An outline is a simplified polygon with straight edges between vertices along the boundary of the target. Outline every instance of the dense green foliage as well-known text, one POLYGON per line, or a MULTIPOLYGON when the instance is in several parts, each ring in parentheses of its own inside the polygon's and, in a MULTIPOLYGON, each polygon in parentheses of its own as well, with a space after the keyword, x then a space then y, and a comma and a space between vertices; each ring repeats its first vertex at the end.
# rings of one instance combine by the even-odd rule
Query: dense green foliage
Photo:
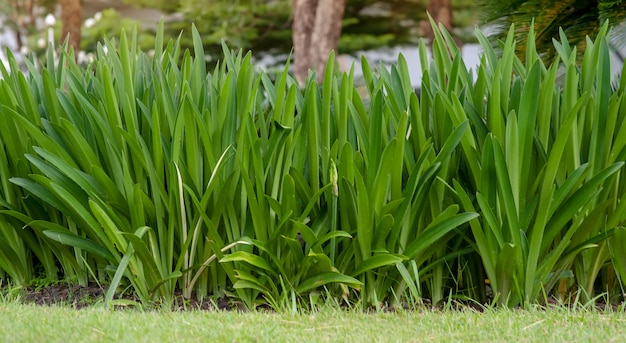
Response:
MULTIPOLYGON (((261 1, 255 0, 217 1, 213 0, 181 0, 177 10, 186 20, 167 23, 166 33, 174 37, 183 32, 181 42, 183 47, 193 46, 191 35, 188 31, 188 22, 195 22, 208 54, 218 55, 221 51, 220 41, 224 40, 231 47, 250 49, 256 53, 264 51, 286 54, 292 49, 292 0, 261 1)), ((415 43, 418 36, 416 28, 419 20, 426 20, 426 1, 418 0, 400 0, 386 1, 364 0, 348 0, 346 6, 342 34, 339 44, 339 50, 346 53, 358 50, 407 43, 415 43)))
POLYGON ((594 43, 590 42, 581 66, 576 64, 576 52, 564 41, 555 45, 561 62, 545 66, 529 40, 524 63, 516 56, 513 29, 504 43, 500 57, 478 30, 477 34, 486 51, 475 73, 468 71, 450 35, 437 31, 431 62, 421 44, 422 88, 419 98, 410 84, 407 62, 401 55, 396 66, 374 70, 362 59, 365 88, 363 97, 355 87, 354 70, 342 74, 329 62, 322 85, 312 79, 301 89, 288 73, 288 65, 273 78, 254 69, 249 55, 235 54, 224 46, 224 60, 207 73, 203 44, 194 26, 193 55, 174 41, 164 42, 162 26, 157 33, 153 57, 137 49, 136 34, 99 45, 95 62, 85 69, 75 64, 72 56, 48 54, 47 64, 40 68, 31 63, 23 74, 12 57, 9 71, 2 66, 0 124, 0 164, 0 268, 3 279, 26 286, 35 278, 61 278, 81 284, 95 281, 108 287, 107 305, 116 304, 114 292, 133 292, 144 304, 171 300, 180 290, 185 298, 226 295, 250 309, 264 303, 277 309, 307 307, 329 301, 379 306, 385 303, 416 305, 425 297, 436 303, 453 298, 489 301, 484 282, 488 278, 496 303, 508 306, 536 304, 548 296, 593 298, 600 291, 614 297, 625 280, 626 206, 623 169, 626 140, 625 76, 612 86, 605 25, 594 43))
MULTIPOLYGON (((166 25, 166 33, 175 38, 182 32, 181 43, 183 47, 192 47, 192 40, 188 28, 188 22, 194 22, 204 42, 206 53, 218 56, 221 52, 221 41, 225 40, 231 48, 251 49, 255 54, 266 52, 277 54, 288 54, 292 47, 292 0, 237 0, 233 1, 221 0, 179 0, 176 11, 185 18, 181 21, 174 20, 166 25)), ((428 0, 347 0, 338 50, 342 53, 351 53, 356 51, 398 45, 416 45, 422 33, 419 28, 421 21, 428 21, 427 12, 428 0)), ((479 15, 478 7, 474 0, 452 0, 451 4, 455 27, 460 28, 453 33, 462 40, 473 40, 473 26, 477 23, 479 15)), ((148 7, 155 6, 142 1, 148 7)), ((134 3, 139 0, 127 0, 134 3)))
MULTIPOLYGON (((257 57, 271 54, 277 58, 276 64, 282 64, 292 48, 292 0, 193 0, 167 1, 123 0, 124 3, 142 8, 161 10, 166 17, 165 38, 180 39, 181 48, 194 49, 189 23, 194 22, 203 40, 206 55, 210 57, 210 66, 221 56, 221 42, 225 41, 230 48, 252 50, 257 57)), ((342 53, 351 53, 361 50, 406 44, 416 45, 421 34, 420 23, 427 20, 426 14, 427 0, 347 0, 338 50, 342 53)), ((121 13, 112 8, 104 9, 96 14, 92 13, 94 4, 89 1, 83 3, 85 16, 81 40, 81 50, 88 54, 95 51, 96 44, 104 38, 118 37, 123 28, 129 33, 137 25, 139 46, 147 52, 153 45, 155 19, 148 16, 142 20, 134 20, 124 16, 128 14, 118 7, 121 13)), ((55 13, 56 0, 35 0, 31 3, 39 10, 31 11, 28 2, 12 2, 0 0, 0 12, 5 14, 4 23, 12 30, 19 33, 24 43, 17 46, 40 56, 45 54, 47 42, 47 29, 38 24, 47 13, 55 13)), ((475 0, 453 0, 452 5, 456 37, 464 41, 473 40, 472 28, 477 22, 478 12, 475 0)), ((56 42, 65 40, 61 35, 62 21, 58 17, 55 28, 56 42)))

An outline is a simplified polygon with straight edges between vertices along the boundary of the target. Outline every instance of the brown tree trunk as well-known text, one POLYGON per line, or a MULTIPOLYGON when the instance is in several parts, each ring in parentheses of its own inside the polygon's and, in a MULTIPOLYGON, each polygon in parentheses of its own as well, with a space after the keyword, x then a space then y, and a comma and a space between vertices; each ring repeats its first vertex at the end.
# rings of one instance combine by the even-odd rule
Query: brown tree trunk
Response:
POLYGON ((312 33, 315 23, 315 17, 318 0, 294 0, 292 7, 293 18, 292 29, 292 37, 294 49, 294 65, 296 78, 301 85, 307 77, 308 70, 314 63, 314 59, 310 51, 312 33))
POLYGON ((318 82, 322 80, 326 63, 331 50, 336 50, 341 32, 343 15, 345 8, 345 0, 294 0, 293 5, 293 26, 294 62, 296 79, 302 85, 306 82, 309 70, 313 69, 317 71, 317 76, 318 82))
POLYGON ((81 33, 82 19, 82 10, 80 0, 58 0, 61 7, 62 35, 61 34, 62 40, 68 39, 68 49, 73 48, 76 57, 80 48, 81 33))
MULTIPOLYGON (((451 32, 453 25, 452 13, 451 0, 429 0, 427 9, 430 15, 433 19, 436 24, 442 24, 448 32, 451 32)), ((434 38, 434 33, 432 29, 431 25, 429 21, 425 21, 421 23, 421 28, 424 36, 432 42, 434 38)))
POLYGON ((27 13, 28 17, 28 25, 32 27, 34 27, 36 23, 36 18, 34 14, 34 4, 33 0, 27 0, 25 4, 25 12, 27 13))
POLYGON ((17 1, 11 1, 11 20, 15 27, 14 29, 16 42, 18 51, 23 47, 23 42, 21 33, 23 28, 23 23, 19 14, 20 9, 19 5, 17 1))

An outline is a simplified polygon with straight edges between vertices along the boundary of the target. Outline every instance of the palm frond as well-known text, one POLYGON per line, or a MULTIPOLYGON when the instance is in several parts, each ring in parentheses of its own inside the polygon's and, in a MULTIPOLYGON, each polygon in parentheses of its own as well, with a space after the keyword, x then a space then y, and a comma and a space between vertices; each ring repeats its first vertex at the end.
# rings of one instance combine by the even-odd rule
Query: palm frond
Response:
POLYGON ((566 34, 570 44, 578 47, 577 51, 582 56, 586 43, 586 36, 594 38, 602 24, 607 20, 614 26, 613 35, 614 41, 621 42, 626 34, 626 28, 623 23, 626 19, 626 2, 622 0, 569 0, 561 1, 551 0, 545 1, 529 0, 495 1, 482 0, 481 4, 484 17, 494 28, 493 38, 500 39, 504 37, 511 24, 515 24, 515 36, 517 40, 516 54, 523 60, 525 53, 525 43, 530 26, 534 19, 534 27, 536 34, 536 45, 544 60, 551 60, 555 54, 552 43, 552 39, 558 39, 561 27, 566 34))

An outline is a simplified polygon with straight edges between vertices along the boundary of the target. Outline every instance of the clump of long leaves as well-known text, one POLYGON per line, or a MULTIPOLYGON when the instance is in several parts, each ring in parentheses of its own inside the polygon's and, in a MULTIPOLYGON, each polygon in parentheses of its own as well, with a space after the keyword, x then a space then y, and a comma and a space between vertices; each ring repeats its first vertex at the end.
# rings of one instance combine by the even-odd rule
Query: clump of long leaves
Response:
MULTIPOLYGON (((614 275, 610 264, 611 256, 616 257, 623 240, 622 226, 626 218, 623 175, 624 151, 623 126, 626 119, 622 87, 625 79, 621 79, 616 90, 612 87, 609 51, 606 36, 608 25, 604 25, 595 42, 588 39, 582 65, 576 65, 576 49, 571 49, 565 36, 555 46, 559 58, 547 67, 536 52, 531 28, 523 63, 515 54, 514 28, 512 26, 499 57, 479 30, 477 35, 485 50, 475 75, 468 74, 457 51, 444 31, 434 45, 435 63, 425 72, 424 81, 427 98, 440 108, 435 113, 448 115, 438 117, 442 127, 453 125, 469 120, 472 125, 460 142, 466 159, 462 169, 466 177, 453 180, 456 197, 466 211, 478 211, 482 216, 470 222, 474 246, 481 258, 484 270, 499 304, 514 306, 520 303, 527 306, 541 300, 558 285, 562 297, 572 285, 588 299, 593 296, 595 283, 602 268, 609 275, 614 275)), ((624 277, 623 263, 617 259, 615 265, 617 273, 624 277)), ((616 286, 605 282, 603 291, 616 286)))
MULTIPOLYGON (((321 86, 312 80, 301 90, 285 70, 273 79, 253 69, 249 55, 233 55, 225 46, 223 62, 207 74, 202 43, 194 27, 194 52, 180 52, 178 42, 163 44, 160 30, 152 59, 136 49, 135 36, 107 42, 99 48, 97 62, 84 69, 75 64, 71 55, 62 54, 57 62, 51 52, 47 65, 40 70, 30 61, 28 79, 15 66, 3 72, 2 88, 4 99, 2 141, 10 162, 3 172, 2 224, 12 249, 26 257, 3 257, 3 270, 18 282, 27 283, 33 268, 28 260, 33 251, 42 263, 61 262, 61 277, 77 276, 85 284, 91 277, 109 285, 108 304, 119 287, 128 284, 143 302, 171 299, 179 289, 185 297, 228 294, 251 308, 262 302, 280 308, 310 301, 305 295, 322 291, 334 297, 352 298, 349 289, 361 290, 367 305, 388 299, 403 275, 418 295, 417 267, 430 263, 435 244, 477 214, 458 213, 460 206, 437 199, 429 193, 441 170, 445 169, 468 123, 456 127, 439 150, 423 136, 418 146, 407 146, 409 111, 417 111, 417 98, 411 90, 405 63, 402 72, 379 80, 368 74, 372 103, 367 108, 353 86, 353 72, 335 78, 332 63, 321 86), (394 88, 402 93, 390 98, 384 94, 394 88), (401 262, 411 260, 413 277, 401 262)), ((53 266, 48 275, 58 276, 53 266)))
POLYGON ((565 43, 555 43, 561 59, 546 68, 529 40, 525 62, 516 57, 512 33, 503 44, 503 55, 498 57, 481 33, 476 32, 486 51, 475 73, 465 68, 460 53, 445 30, 437 31, 430 62, 424 44, 420 47, 423 72, 421 98, 412 90, 407 61, 401 55, 396 66, 374 70, 362 60, 366 95, 363 100, 354 82, 354 71, 338 73, 331 57, 321 84, 313 75, 302 89, 288 73, 288 66, 272 77, 255 69, 248 54, 234 53, 224 46, 224 60, 208 73, 201 38, 193 27, 194 51, 181 51, 177 41, 163 42, 162 27, 158 30, 153 55, 137 51, 136 34, 100 45, 96 62, 85 68, 75 64, 72 54, 61 53, 57 61, 51 50, 44 68, 27 61, 28 73, 21 73, 12 57, 9 69, 2 67, 0 121, 0 158, 8 162, 0 167, 0 270, 14 282, 26 285, 35 277, 64 278, 83 284, 93 281, 109 286, 106 305, 116 304, 115 293, 129 288, 144 303, 172 300, 180 290, 185 298, 226 295, 250 309, 265 303, 279 310, 313 306, 330 299, 378 306, 384 303, 417 302, 424 296, 436 302, 454 297, 485 301, 484 280, 488 279, 500 305, 532 304, 555 289, 577 288, 592 296, 596 279, 604 275, 626 281, 623 257, 619 253, 625 244, 622 176, 623 82, 612 89, 605 35, 589 43, 582 66, 576 65, 575 52, 565 43))

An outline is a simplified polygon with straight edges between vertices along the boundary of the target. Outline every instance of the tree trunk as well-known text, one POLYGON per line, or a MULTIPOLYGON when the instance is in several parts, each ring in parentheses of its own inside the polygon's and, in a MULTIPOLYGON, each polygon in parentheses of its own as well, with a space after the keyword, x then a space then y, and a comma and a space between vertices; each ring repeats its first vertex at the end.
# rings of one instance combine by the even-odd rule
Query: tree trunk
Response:
POLYGON ((324 69, 331 50, 336 50, 341 32, 343 15, 345 8, 345 0, 294 0, 293 5, 293 29, 294 61, 296 79, 302 86, 306 82, 309 70, 314 69, 317 73, 317 81, 323 80, 324 69))
POLYGON ((80 0, 59 0, 59 4, 61 7, 62 35, 61 34, 62 40, 68 39, 68 49, 73 48, 76 57, 80 49, 82 19, 82 9, 80 0))
MULTIPOLYGON (((451 32, 453 26, 451 0, 429 0, 428 5, 428 11, 430 15, 433 19, 435 23, 443 25, 448 32, 451 32)), ((429 21, 425 21, 421 23, 421 28, 424 36, 432 42, 434 38, 434 33, 432 29, 431 25, 429 21)))
POLYGON ((34 27, 36 23, 36 17, 34 14, 34 1, 32 0, 27 0, 25 4, 25 11, 28 17, 28 24, 29 26, 34 27))

